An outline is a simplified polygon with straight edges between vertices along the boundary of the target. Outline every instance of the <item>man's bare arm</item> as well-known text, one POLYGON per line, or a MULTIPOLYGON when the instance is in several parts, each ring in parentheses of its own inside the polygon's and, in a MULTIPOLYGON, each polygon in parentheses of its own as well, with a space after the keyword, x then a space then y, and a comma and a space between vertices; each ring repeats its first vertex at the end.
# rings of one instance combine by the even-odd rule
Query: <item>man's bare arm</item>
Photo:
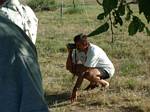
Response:
POLYGON ((77 80, 72 92, 71 101, 72 102, 77 99, 77 91, 80 87, 83 81, 84 77, 81 75, 82 76, 78 76, 77 80))
POLYGON ((70 49, 68 49, 68 55, 66 63, 66 69, 70 71, 71 73, 73 71, 73 67, 72 56, 72 50, 70 49))

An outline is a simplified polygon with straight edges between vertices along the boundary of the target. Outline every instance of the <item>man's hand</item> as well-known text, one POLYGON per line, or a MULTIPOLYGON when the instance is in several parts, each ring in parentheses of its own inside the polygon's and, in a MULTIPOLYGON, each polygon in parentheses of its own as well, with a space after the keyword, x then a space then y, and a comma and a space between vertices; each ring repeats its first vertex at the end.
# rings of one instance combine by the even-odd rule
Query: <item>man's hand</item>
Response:
POLYGON ((83 76, 78 76, 75 86, 74 86, 71 98, 71 102, 75 102, 73 101, 77 100, 77 91, 80 87, 83 81, 83 76))
POLYGON ((77 100, 77 91, 73 91, 71 97, 70 96, 71 103, 72 103, 77 100))
POLYGON ((68 52, 72 54, 73 49, 67 48, 68 52))
POLYGON ((72 51, 74 50, 67 48, 68 50, 68 55, 66 63, 66 69, 70 71, 72 74, 73 69, 73 65, 71 64, 73 64, 72 59, 72 51))

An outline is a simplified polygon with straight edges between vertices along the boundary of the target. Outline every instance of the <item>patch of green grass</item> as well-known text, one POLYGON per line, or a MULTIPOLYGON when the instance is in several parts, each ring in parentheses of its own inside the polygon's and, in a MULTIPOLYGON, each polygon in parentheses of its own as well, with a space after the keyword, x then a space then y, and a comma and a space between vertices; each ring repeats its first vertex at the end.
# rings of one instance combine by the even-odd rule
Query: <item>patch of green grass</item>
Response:
POLYGON ((136 85, 136 84, 135 80, 132 79, 128 80, 127 80, 126 84, 127 82, 127 88, 133 90, 135 89, 136 85))
POLYGON ((122 64, 121 64, 120 71, 122 72, 120 73, 121 75, 127 76, 127 75, 130 75, 130 76, 136 76, 141 74, 135 74, 136 73, 135 71, 137 70, 140 66, 138 66, 133 60, 127 59, 126 60, 123 60, 122 64), (134 73, 135 72, 135 73, 134 73))

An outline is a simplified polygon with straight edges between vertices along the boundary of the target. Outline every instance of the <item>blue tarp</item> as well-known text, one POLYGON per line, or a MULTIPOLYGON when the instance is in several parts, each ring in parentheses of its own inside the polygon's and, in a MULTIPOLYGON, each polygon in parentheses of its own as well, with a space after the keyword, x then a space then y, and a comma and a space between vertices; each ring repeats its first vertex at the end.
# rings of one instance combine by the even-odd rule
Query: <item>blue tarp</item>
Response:
POLYGON ((46 103, 44 99, 44 95, 42 85, 42 81, 41 74, 38 63, 36 49, 34 45, 26 34, 17 26, 7 19, 0 16, 0 112, 48 112, 48 108, 46 103))

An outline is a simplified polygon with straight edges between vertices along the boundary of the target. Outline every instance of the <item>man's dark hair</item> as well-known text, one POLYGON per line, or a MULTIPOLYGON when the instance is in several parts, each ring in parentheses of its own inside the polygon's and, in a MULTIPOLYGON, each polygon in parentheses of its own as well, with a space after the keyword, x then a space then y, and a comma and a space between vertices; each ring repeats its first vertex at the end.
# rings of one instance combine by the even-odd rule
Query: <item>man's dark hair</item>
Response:
POLYGON ((76 43, 80 41, 85 41, 87 39, 87 35, 85 35, 82 33, 77 35, 74 37, 74 42, 76 43))

